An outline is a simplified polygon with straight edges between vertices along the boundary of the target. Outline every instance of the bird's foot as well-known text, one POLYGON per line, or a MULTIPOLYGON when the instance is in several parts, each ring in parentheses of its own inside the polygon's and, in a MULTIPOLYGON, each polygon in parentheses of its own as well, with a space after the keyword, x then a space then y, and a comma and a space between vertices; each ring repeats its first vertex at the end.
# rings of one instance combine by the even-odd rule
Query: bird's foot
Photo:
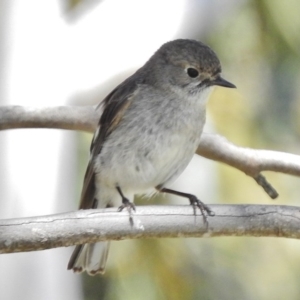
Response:
POLYGON ((135 211, 136 211, 135 206, 135 205, 126 198, 124 198, 126 197, 122 198, 122 204, 123 205, 119 206, 118 211, 121 212, 124 208, 128 208, 127 209, 129 212, 130 214, 132 210, 135 211))

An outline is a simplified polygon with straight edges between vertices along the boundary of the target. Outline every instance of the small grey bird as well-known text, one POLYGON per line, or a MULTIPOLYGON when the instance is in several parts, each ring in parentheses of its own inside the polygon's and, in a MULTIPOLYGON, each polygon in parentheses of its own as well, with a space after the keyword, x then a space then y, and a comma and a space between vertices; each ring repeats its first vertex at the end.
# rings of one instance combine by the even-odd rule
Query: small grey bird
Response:
MULTIPOLYGON (((102 102, 103 111, 90 148, 90 160, 85 174, 79 209, 104 208, 112 205, 119 200, 123 200, 119 210, 126 208, 135 210, 132 202, 134 194, 145 194, 155 191, 173 194, 188 198, 193 207, 197 207, 201 210, 205 223, 206 219, 205 213, 213 216, 213 211, 193 195, 172 190, 166 187, 171 183, 182 173, 192 158, 198 146, 205 121, 206 102, 214 86, 221 86, 229 88, 235 88, 235 86, 221 77, 221 67, 220 62, 215 53, 207 46, 195 40, 179 39, 164 44, 149 60, 146 64, 114 89, 102 102)), ((99 242, 99 243, 80 245, 75 248, 68 265, 68 269, 72 269, 76 272, 86 272, 91 275, 99 273, 104 273, 109 249, 109 242, 99 242)))

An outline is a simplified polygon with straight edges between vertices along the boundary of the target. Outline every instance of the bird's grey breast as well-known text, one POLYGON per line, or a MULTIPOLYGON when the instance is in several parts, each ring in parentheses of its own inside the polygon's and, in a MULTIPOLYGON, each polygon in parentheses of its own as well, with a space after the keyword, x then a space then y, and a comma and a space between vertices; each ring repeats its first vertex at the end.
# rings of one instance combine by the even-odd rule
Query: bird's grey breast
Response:
POLYGON ((199 142, 205 119, 205 102, 198 96, 185 97, 178 93, 156 89, 148 85, 140 85, 134 95, 132 102, 126 111, 118 126, 108 137, 99 156, 97 171, 103 181, 108 184, 124 186, 125 188, 141 191, 172 180, 180 174, 191 159, 199 142))

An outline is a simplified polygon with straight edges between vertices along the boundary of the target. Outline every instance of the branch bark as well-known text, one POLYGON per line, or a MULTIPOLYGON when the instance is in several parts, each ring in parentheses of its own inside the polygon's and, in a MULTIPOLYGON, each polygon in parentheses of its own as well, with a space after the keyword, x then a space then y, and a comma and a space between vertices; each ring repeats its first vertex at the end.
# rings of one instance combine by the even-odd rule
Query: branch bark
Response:
POLYGON ((115 208, 100 210, 83 210, 75 212, 49 216, 4 220, 0 220, 0 253, 8 253, 41 250, 58 247, 64 247, 78 244, 109 240, 173 237, 206 237, 229 236, 282 237, 300 239, 300 213, 299 208, 289 206, 261 205, 211 205, 212 210, 216 213, 214 217, 208 217, 209 227, 205 227, 202 216, 193 214, 192 206, 139 206, 133 216, 133 226, 129 220, 128 211, 117 212, 115 208))

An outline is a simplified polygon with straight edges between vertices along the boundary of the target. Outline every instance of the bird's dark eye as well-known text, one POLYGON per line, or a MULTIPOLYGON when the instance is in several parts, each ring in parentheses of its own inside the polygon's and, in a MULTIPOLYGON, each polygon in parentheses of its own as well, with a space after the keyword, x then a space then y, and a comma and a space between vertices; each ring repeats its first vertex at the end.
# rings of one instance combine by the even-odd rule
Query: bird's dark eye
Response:
POLYGON ((192 78, 196 78, 199 74, 198 70, 197 70, 194 68, 188 68, 187 70, 187 74, 192 78))

